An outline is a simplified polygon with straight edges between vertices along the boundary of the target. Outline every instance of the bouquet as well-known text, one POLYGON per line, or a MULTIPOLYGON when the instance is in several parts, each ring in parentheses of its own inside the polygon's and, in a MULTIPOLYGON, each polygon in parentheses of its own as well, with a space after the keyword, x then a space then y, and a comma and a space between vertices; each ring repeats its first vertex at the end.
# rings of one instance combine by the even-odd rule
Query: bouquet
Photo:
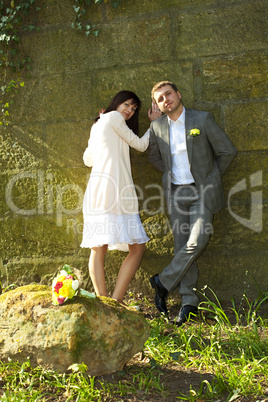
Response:
POLYGON ((52 301, 54 305, 60 305, 69 299, 71 300, 75 296, 79 294, 87 297, 94 298, 95 295, 84 290, 80 288, 79 280, 77 278, 73 273, 69 265, 65 264, 60 272, 58 276, 53 279, 52 288, 52 301))

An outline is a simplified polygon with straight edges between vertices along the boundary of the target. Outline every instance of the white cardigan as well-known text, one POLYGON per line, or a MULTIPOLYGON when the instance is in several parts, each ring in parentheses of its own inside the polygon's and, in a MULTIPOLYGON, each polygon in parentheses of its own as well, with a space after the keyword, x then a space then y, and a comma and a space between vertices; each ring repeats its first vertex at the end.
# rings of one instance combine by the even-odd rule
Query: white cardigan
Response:
POLYGON ((106 213, 123 214, 129 214, 138 213, 138 201, 132 177, 131 170, 129 150, 130 146, 141 152, 145 151, 149 144, 149 130, 140 138, 129 129, 122 114, 116 110, 108 113, 100 115, 100 119, 92 126, 89 142, 83 156, 84 163, 89 167, 93 166, 84 199, 83 210, 83 214, 102 214, 106 213))

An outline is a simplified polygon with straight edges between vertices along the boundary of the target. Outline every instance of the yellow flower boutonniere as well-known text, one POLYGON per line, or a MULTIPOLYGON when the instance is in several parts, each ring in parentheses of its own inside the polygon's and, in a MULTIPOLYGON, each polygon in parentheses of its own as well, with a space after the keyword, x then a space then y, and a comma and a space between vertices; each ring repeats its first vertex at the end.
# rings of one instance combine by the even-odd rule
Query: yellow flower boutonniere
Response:
POLYGON ((199 135, 200 134, 200 130, 195 128, 196 129, 191 129, 189 133, 187 133, 191 136, 195 136, 194 137, 199 135))

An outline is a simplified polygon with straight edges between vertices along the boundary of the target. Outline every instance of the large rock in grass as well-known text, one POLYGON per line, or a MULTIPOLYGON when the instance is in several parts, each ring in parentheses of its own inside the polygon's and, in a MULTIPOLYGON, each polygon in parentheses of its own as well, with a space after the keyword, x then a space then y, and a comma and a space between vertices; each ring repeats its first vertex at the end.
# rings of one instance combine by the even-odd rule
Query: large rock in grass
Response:
POLYGON ((142 350, 144 343, 149 336, 149 326, 142 314, 131 308, 127 308, 108 298, 101 297, 89 299, 80 295, 60 306, 52 306, 51 287, 36 285, 27 285, 5 293, 0 296, 0 360, 5 361, 10 357, 13 361, 24 362, 29 356, 32 366, 41 365, 64 373, 70 365, 77 363, 86 363, 89 375, 102 375, 122 370, 126 362, 130 360, 136 353, 142 350))

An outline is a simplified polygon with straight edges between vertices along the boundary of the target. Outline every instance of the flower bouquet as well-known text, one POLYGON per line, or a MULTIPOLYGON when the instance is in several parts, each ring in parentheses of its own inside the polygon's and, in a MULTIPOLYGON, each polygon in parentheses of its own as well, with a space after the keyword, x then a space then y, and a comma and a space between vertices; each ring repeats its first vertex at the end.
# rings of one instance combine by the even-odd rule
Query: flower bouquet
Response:
POLYGON ((69 299, 71 300, 75 296, 79 294, 80 295, 91 298, 95 298, 95 294, 86 291, 80 288, 79 282, 77 278, 73 273, 69 265, 65 264, 59 274, 53 279, 52 288, 52 301, 54 305, 61 305, 69 299))

